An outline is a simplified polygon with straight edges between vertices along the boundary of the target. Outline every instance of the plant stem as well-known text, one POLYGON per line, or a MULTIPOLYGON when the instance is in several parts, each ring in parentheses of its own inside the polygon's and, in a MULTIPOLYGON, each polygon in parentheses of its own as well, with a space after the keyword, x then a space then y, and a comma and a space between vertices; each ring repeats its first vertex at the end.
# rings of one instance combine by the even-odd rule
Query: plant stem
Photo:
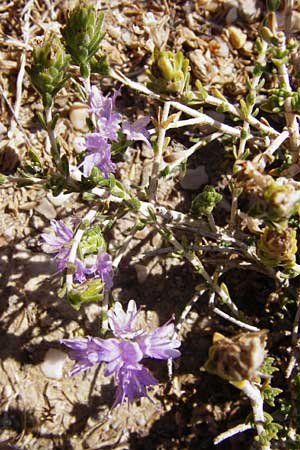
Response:
POLYGON ((159 130, 157 142, 157 151, 155 154, 154 161, 152 169, 152 173, 150 181, 149 190, 149 201, 155 201, 156 199, 159 172, 164 148, 166 133, 166 128, 167 130, 166 123, 169 115, 170 107, 170 102, 165 102, 163 108, 161 118, 159 118, 159 130))
POLYGON ((60 162, 60 156, 56 138, 54 128, 53 130, 52 123, 52 118, 53 120, 52 113, 52 106, 45 108, 45 115, 47 130, 48 135, 52 152, 52 155, 55 160, 56 167, 57 166, 59 166, 60 162))
MULTIPOLYGON (((261 436, 264 432, 265 428, 264 427, 265 417, 264 419, 263 403, 263 399, 260 390, 246 379, 242 388, 241 388, 244 393, 250 400, 252 408, 254 421, 255 423, 258 436, 261 436)), ((270 450, 270 444, 263 444, 260 446, 260 450, 270 450)))

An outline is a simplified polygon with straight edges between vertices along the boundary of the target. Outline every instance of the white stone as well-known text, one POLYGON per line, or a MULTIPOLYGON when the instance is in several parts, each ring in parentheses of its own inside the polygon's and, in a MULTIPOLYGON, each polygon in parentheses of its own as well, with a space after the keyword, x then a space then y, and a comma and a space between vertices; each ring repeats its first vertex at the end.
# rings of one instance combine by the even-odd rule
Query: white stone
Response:
POLYGON ((86 120, 89 116, 87 105, 84 104, 79 102, 76 102, 71 106, 70 111, 70 119, 73 126, 75 130, 83 132, 87 132, 89 130, 87 125, 86 120))
POLYGON ((73 194, 68 194, 60 193, 59 195, 55 196, 51 193, 48 193, 47 196, 48 200, 55 206, 60 206, 64 204, 67 200, 69 200, 72 195, 73 194))
POLYGON ((43 362, 40 367, 41 371, 47 378, 56 379, 58 380, 63 378, 63 368, 65 361, 67 357, 66 353, 56 349, 49 349, 46 354, 43 362))

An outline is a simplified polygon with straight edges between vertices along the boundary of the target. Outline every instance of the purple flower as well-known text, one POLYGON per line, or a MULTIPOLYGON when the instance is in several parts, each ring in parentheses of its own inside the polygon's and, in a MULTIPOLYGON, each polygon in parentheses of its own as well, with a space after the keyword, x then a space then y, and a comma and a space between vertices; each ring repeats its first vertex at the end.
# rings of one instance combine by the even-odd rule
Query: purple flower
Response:
POLYGON ((96 86, 92 86, 90 91, 89 104, 89 112, 99 117, 108 117, 114 109, 117 96, 120 95, 120 91, 115 91, 112 97, 107 96, 105 97, 101 91, 96 86))
POLYGON ((111 339, 105 340, 98 338, 89 337, 81 339, 65 339, 60 341, 67 347, 70 348, 69 357, 77 362, 70 372, 70 376, 85 370, 100 362, 110 362, 116 358, 119 353, 116 339, 111 339))
POLYGON ((140 338, 138 342, 140 347, 145 355, 152 358, 159 359, 164 359, 175 358, 180 356, 180 351, 176 349, 181 345, 179 340, 169 338, 174 335, 174 323, 167 323, 162 326, 157 328, 150 332, 145 336, 140 338))
POLYGON ((174 325, 169 323, 149 332, 144 328, 136 329, 136 320, 138 313, 135 302, 131 299, 125 312, 118 301, 108 313, 109 325, 115 337, 107 339, 89 337, 85 339, 62 340, 62 343, 71 349, 69 356, 77 362, 70 373, 72 375, 80 371, 85 370, 95 364, 102 362, 107 364, 104 372, 106 376, 113 374, 117 385, 116 395, 113 407, 123 402, 126 397, 131 404, 134 398, 148 396, 145 388, 158 383, 153 376, 141 363, 142 358, 149 357, 159 359, 177 358, 181 354, 177 349, 180 345, 180 341, 173 339, 174 325))
POLYGON ((59 220, 53 220, 50 222, 53 229, 54 229, 55 235, 43 233, 41 236, 49 248, 46 253, 56 253, 55 258, 57 261, 57 266, 59 271, 63 271, 67 264, 70 251, 71 247, 71 242, 73 238, 73 231, 65 225, 63 221, 59 220))
POLYGON ((107 253, 101 250, 100 250, 97 257, 96 266, 96 272, 100 277, 105 284, 105 289, 108 290, 113 286, 112 277, 113 272, 112 271, 112 263, 111 256, 107 253))
POLYGON ((146 128, 146 125, 149 123, 150 119, 148 116, 146 116, 136 120, 135 122, 131 123, 128 121, 124 122, 122 126, 122 130, 123 132, 126 136, 128 140, 139 141, 143 141, 150 147, 152 147, 150 142, 149 141, 150 134, 146 128))
POLYGON ((103 96, 102 92, 94 85, 91 89, 89 104, 89 112, 96 115, 98 120, 97 121, 98 131, 101 136, 105 139, 116 140, 118 139, 117 132, 120 127, 121 116, 122 115, 114 111, 116 98, 119 94, 119 90, 115 92, 112 97, 107 96, 103 96))
POLYGON ((115 399, 113 406, 114 407, 122 403, 125 399, 127 397, 130 404, 132 404, 135 398, 145 397, 149 397, 146 390, 147 386, 158 384, 158 382, 148 369, 141 365, 137 365, 134 367, 123 367, 119 372, 116 378, 117 383, 117 387, 115 399))
POLYGON ((97 256, 96 263, 89 266, 85 265, 81 266, 83 271, 84 282, 86 279, 85 274, 92 275, 96 277, 100 277, 105 285, 104 291, 108 291, 113 285, 112 277, 113 278, 112 260, 110 255, 101 249, 100 249, 97 256))
POLYGON ((110 144, 105 141, 99 133, 89 133, 86 137, 86 145, 89 152, 82 162, 78 167, 83 167, 83 173, 85 177, 89 176, 94 166, 95 166, 101 171, 105 178, 109 178, 109 173, 115 171, 115 164, 111 160, 110 144))
MULTIPOLYGON (((136 320, 139 313, 137 309, 136 304, 133 300, 130 300, 128 304, 126 314, 122 306, 118 301, 108 312, 109 325, 115 337, 120 338, 134 338, 142 333, 136 330, 136 320)), ((144 330, 141 331, 144 333, 144 330)))
POLYGON ((73 274, 74 279, 80 283, 82 283, 86 281, 87 268, 84 262, 78 258, 76 258, 75 263, 75 270, 73 274))
POLYGON ((92 133, 88 133, 85 138, 85 142, 86 146, 89 151, 94 151, 106 149, 110 149, 110 146, 100 133, 96 132, 92 133))

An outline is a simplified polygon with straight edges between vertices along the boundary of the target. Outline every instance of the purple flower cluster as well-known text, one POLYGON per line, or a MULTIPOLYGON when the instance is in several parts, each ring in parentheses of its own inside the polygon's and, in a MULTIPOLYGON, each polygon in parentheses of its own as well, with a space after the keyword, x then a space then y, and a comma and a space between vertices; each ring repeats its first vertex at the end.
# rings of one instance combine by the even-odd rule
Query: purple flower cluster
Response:
POLYGON ((88 276, 93 275, 94 278, 101 278, 105 286, 104 290, 107 291, 111 288, 113 284, 112 280, 113 276, 112 261, 110 255, 101 249, 100 249, 97 256, 95 264, 89 264, 78 259, 77 258, 75 263, 76 267, 74 274, 74 278, 79 282, 82 283, 86 281, 88 276))
MULTIPOLYGON (((112 97, 104 96, 100 90, 96 86, 92 86, 90 93, 89 104, 89 112, 95 116, 97 125, 95 132, 86 134, 85 143, 88 153, 79 167, 82 167, 84 176, 88 177, 95 165, 107 179, 110 173, 115 171, 116 166, 111 160, 111 141, 118 141, 118 132, 121 128, 120 123, 122 118, 120 113, 115 111, 115 105, 116 99, 120 92, 116 91, 112 97)), ((145 128, 150 119, 147 116, 131 124, 128 122, 123 123, 122 130, 128 140, 143 141, 150 145, 149 139, 149 133, 145 128)))
POLYGON ((43 233, 41 236, 42 238, 48 246, 47 253, 55 254, 55 258, 57 262, 57 267, 59 271, 63 271, 67 264, 72 242, 73 236, 73 231, 68 227, 65 224, 62 220, 51 220, 51 225, 54 230, 55 235, 51 234, 43 233))
MULTIPOLYGON (((47 252, 55 255, 58 270, 62 272, 67 266, 73 238, 73 232, 70 228, 66 226, 64 222, 60 220, 52 220, 51 224, 54 230, 55 234, 49 234, 43 233, 41 236, 47 245, 48 247, 47 252)), ((112 268, 112 261, 110 255, 101 249, 100 248, 95 263, 90 264, 78 258, 75 259, 75 269, 73 275, 75 281, 82 283, 86 281, 88 276, 92 275, 96 278, 101 278, 105 286, 104 290, 109 290, 112 286, 112 277, 113 273, 112 268)))
POLYGON ((135 301, 131 300, 128 305, 126 313, 123 309, 122 305, 118 302, 108 311, 109 325, 114 337, 106 339, 88 337, 84 339, 68 339, 60 341, 70 349, 69 357, 77 362, 71 371, 70 375, 83 371, 96 364, 102 362, 106 363, 104 375, 114 375, 117 388, 113 407, 123 402, 127 396, 130 404, 135 398, 148 396, 146 387, 159 383, 148 369, 141 364, 142 358, 168 359, 180 356, 180 351, 176 349, 180 346, 180 342, 174 338, 174 324, 168 323, 149 332, 144 328, 138 328, 137 323, 138 312, 135 301))

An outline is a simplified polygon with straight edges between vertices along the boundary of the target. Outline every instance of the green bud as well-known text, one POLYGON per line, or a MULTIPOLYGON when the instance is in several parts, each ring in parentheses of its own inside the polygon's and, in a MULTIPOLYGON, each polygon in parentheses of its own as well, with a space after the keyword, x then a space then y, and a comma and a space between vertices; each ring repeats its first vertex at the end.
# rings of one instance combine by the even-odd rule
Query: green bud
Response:
POLYGON ((202 193, 199 194, 193 199, 191 207, 191 212, 194 216, 207 215, 211 213, 215 207, 222 199, 222 195, 217 192, 213 186, 206 185, 202 193))
POLYGON ((147 73, 150 79, 149 87, 155 91, 161 93, 181 94, 184 93, 187 95, 189 91, 189 61, 181 52, 173 53, 174 52, 161 51, 157 48, 155 48, 153 54, 153 62, 151 68, 147 73))
POLYGON ((94 225, 94 226, 88 229, 84 234, 79 245, 79 249, 82 256, 88 256, 86 255, 96 254, 100 248, 104 250, 106 249, 106 243, 102 234, 102 233, 101 229, 99 225, 94 225))
POLYGON ((172 63, 168 58, 167 56, 163 56, 159 58, 157 62, 157 65, 161 72, 163 76, 166 80, 172 80, 172 79, 174 76, 174 67, 172 63))
POLYGON ((51 36, 41 47, 34 48, 32 55, 32 60, 31 65, 26 67, 26 70, 30 77, 32 83, 41 96, 43 100, 44 107, 49 108, 52 104, 53 98, 56 94, 63 86, 69 77, 66 75, 66 71, 70 58, 66 53, 60 41, 55 36, 51 36))
POLYGON ((75 9, 70 12, 66 25, 62 30, 62 33, 67 51, 69 52, 75 64, 79 65, 81 74, 85 78, 89 77, 92 59, 99 49, 99 45, 104 36, 105 35, 101 32, 104 15, 103 13, 98 14, 94 6, 85 4, 85 5, 76 7, 75 9))
MULTIPOLYGON (((260 31, 261 36, 263 39, 265 41, 269 43, 271 42, 274 36, 270 29, 268 27, 264 26, 263 26, 260 31)), ((260 47, 257 46, 259 52, 263 51, 262 50, 262 46, 260 44, 260 47)))

